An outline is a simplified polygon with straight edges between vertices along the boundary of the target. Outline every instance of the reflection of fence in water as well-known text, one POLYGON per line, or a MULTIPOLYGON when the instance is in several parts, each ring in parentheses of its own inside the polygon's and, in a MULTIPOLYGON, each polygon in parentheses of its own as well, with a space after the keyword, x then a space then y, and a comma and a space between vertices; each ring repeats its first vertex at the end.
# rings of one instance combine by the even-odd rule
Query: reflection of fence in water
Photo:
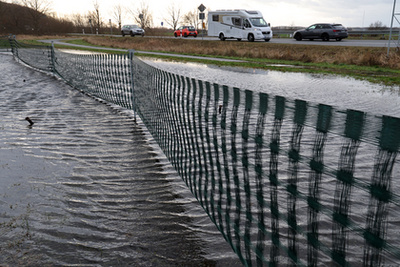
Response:
MULTIPOLYGON (((398 160, 400 120, 396 118, 375 116, 356 111, 342 111, 329 106, 260 93, 222 86, 184 77, 156 69, 136 58, 131 59, 125 55, 106 56, 92 55, 86 56, 74 55, 51 50, 50 67, 70 84, 79 89, 129 109, 133 109, 132 81, 134 85, 135 110, 186 184, 245 265, 287 263, 301 265, 315 265, 334 261, 341 265, 396 263, 400 258, 398 236, 396 232, 399 222, 399 184, 391 182, 393 174, 400 173, 398 160)), ((22 60, 26 63, 42 53, 35 53, 22 60)), ((20 54, 16 48, 14 54, 20 57, 27 54, 20 54)))

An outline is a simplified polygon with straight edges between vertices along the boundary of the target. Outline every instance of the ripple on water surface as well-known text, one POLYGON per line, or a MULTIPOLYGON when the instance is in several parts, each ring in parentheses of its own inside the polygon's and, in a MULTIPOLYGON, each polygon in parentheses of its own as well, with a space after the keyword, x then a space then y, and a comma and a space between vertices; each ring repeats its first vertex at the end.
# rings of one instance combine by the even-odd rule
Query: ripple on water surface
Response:
POLYGON ((190 195, 180 179, 155 148, 143 128, 134 122, 130 114, 101 103, 72 89, 54 78, 24 67, 14 62, 11 57, 1 55, 0 82, 8 86, 0 88, 0 98, 2 102, 0 109, 0 167, 1 171, 0 202, 0 263, 15 265, 73 265, 172 266, 192 264, 197 265, 238 265, 238 260, 202 210, 190 195), (31 127, 27 127, 26 115, 36 123, 31 127), (211 229, 207 233, 198 229, 211 229))

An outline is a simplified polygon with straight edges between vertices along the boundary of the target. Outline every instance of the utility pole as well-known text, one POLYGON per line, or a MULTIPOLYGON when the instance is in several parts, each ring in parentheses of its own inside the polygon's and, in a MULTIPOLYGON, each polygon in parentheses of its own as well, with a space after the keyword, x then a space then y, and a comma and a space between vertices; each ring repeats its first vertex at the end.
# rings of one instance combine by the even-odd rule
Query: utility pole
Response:
MULTIPOLYGON (((387 57, 389 57, 391 45, 393 33, 393 25, 395 19, 400 25, 400 22, 397 17, 400 13, 396 12, 396 0, 394 0, 393 7, 391 22, 389 38, 387 53, 387 57)), ((396 45, 397 49, 399 48, 400 38, 400 33, 399 31, 397 43, 396 45)))

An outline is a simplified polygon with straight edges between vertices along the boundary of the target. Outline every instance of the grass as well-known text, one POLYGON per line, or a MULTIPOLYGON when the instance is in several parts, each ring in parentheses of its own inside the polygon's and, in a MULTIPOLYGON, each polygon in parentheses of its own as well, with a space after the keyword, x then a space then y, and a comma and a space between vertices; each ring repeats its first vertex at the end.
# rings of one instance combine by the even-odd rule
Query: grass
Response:
MULTIPOLYGON (((251 43, 247 42, 227 41, 223 42, 186 39, 162 38, 142 38, 94 37, 88 37, 79 41, 80 44, 86 44, 116 48, 131 49, 142 51, 149 51, 223 58, 246 60, 246 63, 218 62, 207 60, 200 60, 201 62, 222 65, 237 65, 254 68, 271 69, 282 71, 301 72, 313 72, 345 75, 377 83, 383 83, 389 85, 400 85, 400 54, 393 51, 388 59, 386 48, 332 46, 279 44, 259 42, 251 43)), ((200 61, 197 59, 179 59, 172 57, 165 57, 181 61, 200 61)))
MULTIPOLYGON (((294 72, 327 73, 348 76, 376 83, 400 86, 400 53, 393 50, 388 58, 386 48, 372 47, 319 46, 321 45, 282 44, 259 42, 255 43, 231 41, 213 41, 173 38, 112 37, 95 36, 66 41, 70 43, 100 47, 127 49, 134 49, 138 51, 164 52, 172 55, 154 56, 172 60, 208 63, 219 65, 237 66, 294 72), (224 62, 207 59, 194 59, 174 57, 173 54, 183 54, 204 57, 239 59, 245 61, 240 63, 234 62, 224 62)), ((109 54, 111 51, 94 49, 109 54)), ((56 46, 60 48, 72 48, 67 46, 56 46)), ((61 37, 52 37, 41 37, 41 39, 61 37)), ((73 49, 90 50, 82 48, 73 49)))

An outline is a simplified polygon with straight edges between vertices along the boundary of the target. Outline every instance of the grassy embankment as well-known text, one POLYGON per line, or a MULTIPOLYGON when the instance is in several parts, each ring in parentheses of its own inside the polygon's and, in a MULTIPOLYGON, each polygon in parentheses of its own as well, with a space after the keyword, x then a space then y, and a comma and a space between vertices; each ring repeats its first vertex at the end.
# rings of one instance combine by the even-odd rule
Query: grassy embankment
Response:
POLYGON ((377 83, 383 83, 389 85, 400 85, 400 53, 392 49, 391 55, 387 58, 387 48, 332 46, 289 44, 283 44, 259 42, 254 43, 233 41, 209 41, 201 40, 165 38, 117 37, 106 37, 96 36, 70 41, 74 43, 125 49, 134 49, 138 51, 147 51, 171 53, 242 60, 245 62, 222 62, 205 59, 197 59, 179 58, 171 56, 162 56, 173 60, 202 62, 223 65, 229 65, 285 71, 335 74, 349 76, 377 83))

